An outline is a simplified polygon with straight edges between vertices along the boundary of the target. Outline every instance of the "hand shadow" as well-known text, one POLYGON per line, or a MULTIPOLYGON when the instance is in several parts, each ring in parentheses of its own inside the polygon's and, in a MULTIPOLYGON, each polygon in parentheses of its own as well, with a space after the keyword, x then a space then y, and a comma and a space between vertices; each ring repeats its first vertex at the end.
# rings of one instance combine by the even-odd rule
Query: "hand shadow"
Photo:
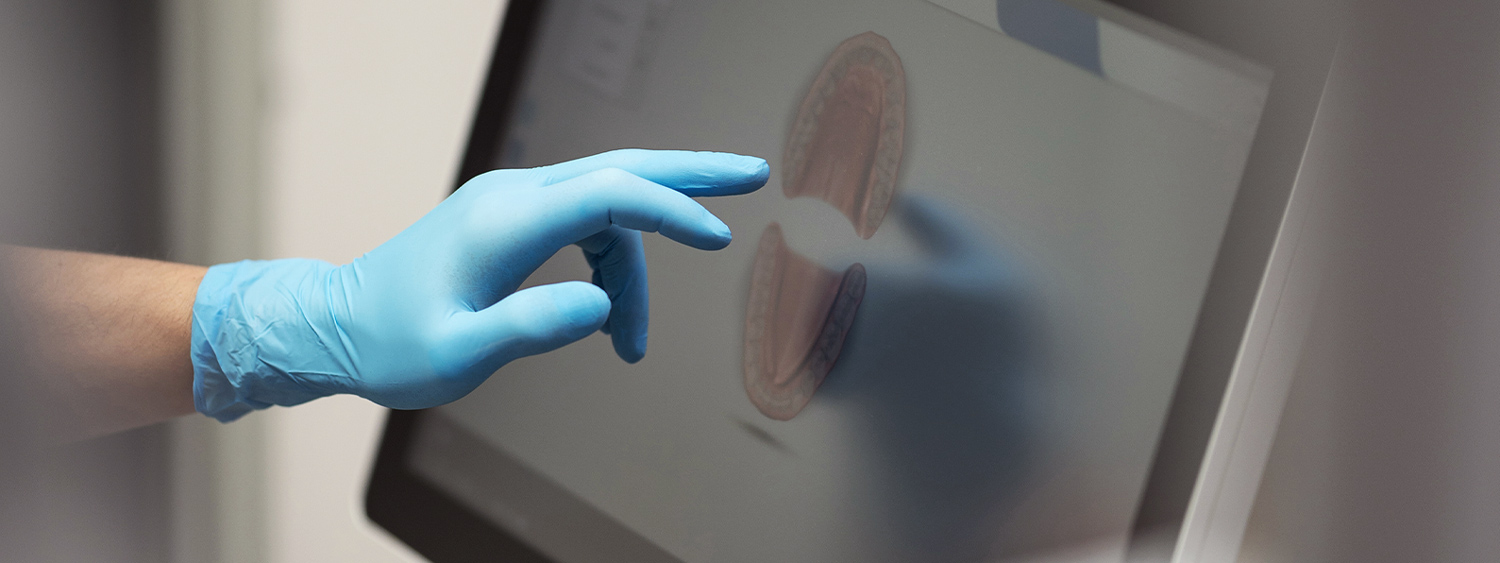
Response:
POLYGON ((837 409, 855 409, 856 435, 869 437, 858 449, 869 464, 872 506, 868 515, 882 532, 870 560, 946 562, 983 560, 990 555, 994 526, 1020 492, 1029 454, 1029 376, 1036 322, 1031 295, 1012 261, 1006 260, 980 228, 959 210, 931 198, 908 196, 898 202, 899 221, 925 254, 920 264, 867 264, 868 282, 864 300, 838 360, 815 399, 837 409))

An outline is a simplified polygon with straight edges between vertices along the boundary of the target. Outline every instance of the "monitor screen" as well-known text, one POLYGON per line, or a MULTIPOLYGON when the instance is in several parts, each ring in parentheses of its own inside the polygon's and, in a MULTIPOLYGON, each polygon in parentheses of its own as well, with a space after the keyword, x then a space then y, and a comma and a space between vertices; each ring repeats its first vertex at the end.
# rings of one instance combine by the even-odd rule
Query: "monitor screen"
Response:
MULTIPOLYGON (((407 461, 413 473, 557 561, 987 561, 1059 558, 1119 561, 1124 552, 1271 81, 1266 68, 1181 33, 1100 3, 1048 0, 694 0, 552 0, 545 4, 493 167, 535 167, 622 147, 728 151, 765 157, 773 169, 769 185, 751 195, 699 200, 734 229, 735 243, 720 252, 700 252, 649 234, 651 340, 644 361, 630 365, 617 358, 605 334, 506 366, 470 396, 422 416, 407 461)), ((564 249, 531 277, 528 286, 591 277, 578 250, 564 249)))

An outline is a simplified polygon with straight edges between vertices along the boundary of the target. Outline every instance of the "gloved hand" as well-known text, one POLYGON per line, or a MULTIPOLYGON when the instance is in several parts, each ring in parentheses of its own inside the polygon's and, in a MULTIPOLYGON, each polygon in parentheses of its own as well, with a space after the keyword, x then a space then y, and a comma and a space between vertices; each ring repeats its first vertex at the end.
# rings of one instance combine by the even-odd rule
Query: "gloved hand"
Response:
POLYGON ((494 171, 474 178, 412 226, 364 256, 342 267, 315 260, 248 261, 211 267, 199 288, 193 310, 194 399, 198 411, 226 422, 269 405, 293 405, 335 393, 351 393, 391 408, 414 409, 440 405, 463 397, 509 361, 559 348, 601 329, 610 334, 617 354, 628 362, 640 361, 646 349, 648 301, 646 271, 640 231, 651 231, 696 248, 716 251, 732 240, 728 227, 689 197, 744 194, 760 188, 768 177, 768 165, 761 159, 722 153, 622 150, 541 168, 494 171), (577 243, 594 272, 593 283, 569 282, 516 290, 531 273, 561 248, 577 243))

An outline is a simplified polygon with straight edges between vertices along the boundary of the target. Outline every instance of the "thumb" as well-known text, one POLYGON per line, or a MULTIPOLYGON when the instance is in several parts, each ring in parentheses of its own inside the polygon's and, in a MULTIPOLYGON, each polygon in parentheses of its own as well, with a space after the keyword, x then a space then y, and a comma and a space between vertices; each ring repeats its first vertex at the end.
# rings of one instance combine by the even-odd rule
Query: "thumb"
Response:
POLYGON ((477 345, 474 349, 482 353, 476 360, 487 374, 518 358, 548 352, 581 339, 600 329, 609 315, 611 305, 605 291, 589 283, 573 281, 528 288, 514 293, 485 309, 469 314, 460 339, 477 345))

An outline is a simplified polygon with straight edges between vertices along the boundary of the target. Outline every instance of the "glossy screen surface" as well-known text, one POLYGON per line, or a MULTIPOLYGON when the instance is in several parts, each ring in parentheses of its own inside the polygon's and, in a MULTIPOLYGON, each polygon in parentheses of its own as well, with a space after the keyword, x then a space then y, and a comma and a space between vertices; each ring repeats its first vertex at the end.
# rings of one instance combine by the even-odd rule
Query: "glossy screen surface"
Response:
MULTIPOLYGON (((558 351, 513 362, 470 396, 438 410, 420 436, 410 463, 418 473, 560 561, 606 561, 634 541, 639 560, 832 562, 1120 560, 1271 78, 1262 68, 1141 19, 1077 2, 874 0, 866 2, 562 0, 549 2, 497 167, 539 166, 621 147, 721 150, 766 157, 772 182, 754 195, 700 201, 735 230, 735 243, 721 252, 696 251, 647 234, 652 316, 649 350, 640 364, 624 364, 601 333, 558 351), (515 466, 561 490, 606 533, 561 529, 558 503, 516 501, 499 465, 515 466)), ((580 251, 570 247, 541 267, 529 285, 590 277, 580 251)))

